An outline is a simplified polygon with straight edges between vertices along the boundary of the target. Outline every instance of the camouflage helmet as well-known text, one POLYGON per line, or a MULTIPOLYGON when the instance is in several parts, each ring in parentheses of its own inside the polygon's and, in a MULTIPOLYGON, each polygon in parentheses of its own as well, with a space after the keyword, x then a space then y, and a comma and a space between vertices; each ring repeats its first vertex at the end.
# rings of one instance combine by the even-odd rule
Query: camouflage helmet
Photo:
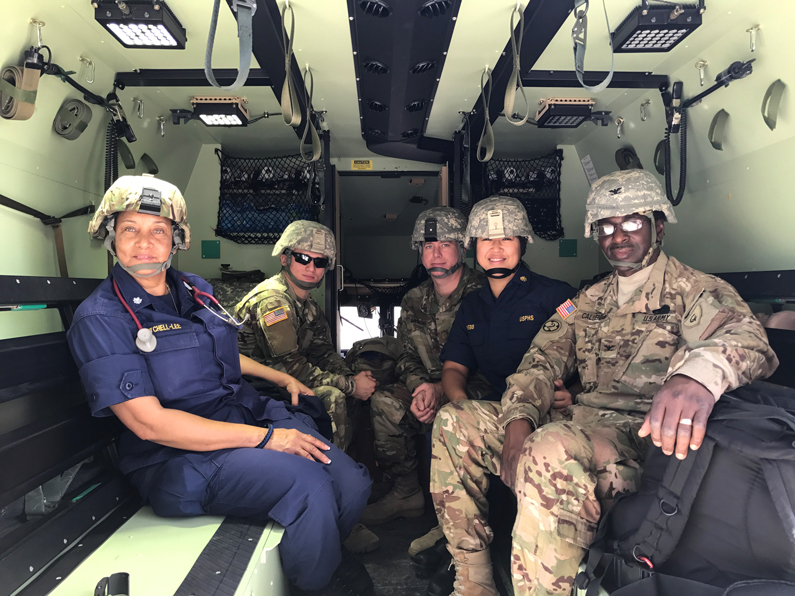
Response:
POLYGON ((591 186, 586 203, 585 237, 593 237, 593 224, 604 218, 624 216, 636 213, 644 213, 651 214, 654 210, 663 212, 668 222, 673 223, 677 222, 673 208, 656 177, 647 170, 632 169, 614 172, 600 178, 591 186))
POLYGON ((528 242, 532 243, 532 230, 525 207, 515 198, 504 196, 492 196, 475 204, 470 213, 465 240, 465 248, 469 248, 472 238, 487 238, 522 237, 526 238, 528 242))
POLYGON ((123 176, 117 179, 105 194, 90 223, 88 231, 92 238, 105 241, 109 235, 110 244, 115 236, 114 228, 116 215, 121 212, 130 211, 162 216, 172 220, 174 247, 183 250, 188 250, 190 243, 190 229, 187 219, 187 207, 183 196, 177 187, 166 181, 145 174, 140 176, 123 176))
POLYGON ((466 217, 459 210, 449 207, 436 207, 423 211, 417 218, 411 240, 411 250, 419 250, 423 241, 451 241, 463 243, 465 239, 465 233, 467 225, 466 217))
POLYGON ((271 255, 276 256, 288 253, 295 249, 313 252, 324 255, 329 259, 328 270, 333 269, 336 256, 336 246, 333 231, 319 223, 305 220, 298 220, 289 224, 275 245, 271 255))

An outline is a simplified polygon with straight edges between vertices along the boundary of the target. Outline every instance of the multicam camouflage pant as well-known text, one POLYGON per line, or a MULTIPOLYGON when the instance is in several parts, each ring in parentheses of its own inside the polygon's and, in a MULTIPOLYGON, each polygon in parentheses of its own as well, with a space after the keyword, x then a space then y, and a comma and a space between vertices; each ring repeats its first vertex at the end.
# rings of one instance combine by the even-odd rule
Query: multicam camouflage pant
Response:
POLYGON ((323 403, 327 412, 331 419, 333 435, 333 443, 340 449, 346 451, 352 439, 352 429, 348 417, 346 402, 347 398, 343 392, 335 387, 327 386, 321 386, 312 389, 316 395, 323 403))
POLYGON ((376 391, 370 399, 377 462, 393 479, 408 476, 417 469, 416 435, 428 432, 431 428, 430 424, 421 423, 410 410, 412 395, 404 384, 393 384, 376 391))
MULTIPOLYGON (((636 491, 640 474, 638 462, 645 453, 648 443, 636 436, 642 419, 615 412, 576 405, 571 408, 571 420, 550 422, 531 434, 525 442, 516 473, 517 517, 513 530, 512 569, 514 592, 517 596, 541 596, 570 594, 578 566, 591 540, 603 506, 621 491, 636 491)), ((431 492, 439 520, 452 547, 470 551, 482 551, 493 541, 493 533, 487 522, 489 474, 499 475, 504 436, 499 420, 502 409, 498 403, 463 401, 446 405, 437 415, 434 426, 431 478, 431 492)))

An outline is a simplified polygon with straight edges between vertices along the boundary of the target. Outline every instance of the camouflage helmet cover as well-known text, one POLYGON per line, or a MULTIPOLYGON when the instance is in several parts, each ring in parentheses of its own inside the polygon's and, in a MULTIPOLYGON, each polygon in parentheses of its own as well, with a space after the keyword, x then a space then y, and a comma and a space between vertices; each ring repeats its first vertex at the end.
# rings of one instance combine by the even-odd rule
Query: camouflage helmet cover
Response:
POLYGON ((149 213, 171 219, 175 228, 174 243, 180 250, 187 250, 190 245, 190 227, 187 221, 187 207, 183 196, 177 187, 170 183, 147 175, 140 176, 123 176, 117 179, 105 194, 90 223, 88 231, 92 238, 103 240, 108 234, 108 223, 116 214, 127 211, 149 213))
POLYGON ((504 196, 492 196, 475 204, 470 214, 466 232, 465 247, 469 248, 472 238, 487 238, 520 237, 527 238, 528 242, 532 244, 532 228, 529 222, 526 210, 522 204, 515 198, 504 196))
POLYGON ((437 241, 447 241, 464 242, 467 223, 466 217, 461 212, 454 208, 450 207, 436 207, 424 211, 419 215, 416 221, 411 239, 411 246, 412 250, 417 250, 421 248, 421 243, 425 241, 426 235, 426 222, 430 219, 436 219, 436 237, 437 241))
POLYGON ((324 255, 330 260, 327 269, 331 270, 334 266, 336 255, 336 245, 333 233, 330 229, 316 222, 305 220, 297 220, 288 225, 275 245, 272 252, 272 256, 278 256, 288 249, 292 250, 296 249, 309 251, 324 255))
POLYGON ((598 179, 591 187, 586 203, 585 237, 591 237, 593 233, 593 224, 604 218, 624 216, 636 213, 650 213, 654 211, 663 211, 668 222, 673 223, 677 222, 673 207, 655 176, 646 170, 631 169, 614 172, 598 179))

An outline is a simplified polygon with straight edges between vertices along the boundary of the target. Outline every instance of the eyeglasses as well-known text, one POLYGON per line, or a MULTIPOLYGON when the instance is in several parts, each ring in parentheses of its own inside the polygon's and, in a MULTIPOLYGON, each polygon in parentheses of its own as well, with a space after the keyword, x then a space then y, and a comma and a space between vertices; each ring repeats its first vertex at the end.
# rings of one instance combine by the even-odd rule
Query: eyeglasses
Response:
POLYGON ((640 230, 644 226, 644 221, 640 219, 630 219, 621 222, 618 226, 609 222, 601 223, 597 224, 597 233, 599 237, 605 237, 613 235, 619 226, 623 232, 635 232, 640 230))
POLYGON ((325 269, 329 263, 329 259, 325 257, 312 257, 304 253, 297 252, 293 251, 291 254, 295 259, 298 263, 304 266, 308 265, 310 262, 314 262, 315 267, 319 269, 325 269))

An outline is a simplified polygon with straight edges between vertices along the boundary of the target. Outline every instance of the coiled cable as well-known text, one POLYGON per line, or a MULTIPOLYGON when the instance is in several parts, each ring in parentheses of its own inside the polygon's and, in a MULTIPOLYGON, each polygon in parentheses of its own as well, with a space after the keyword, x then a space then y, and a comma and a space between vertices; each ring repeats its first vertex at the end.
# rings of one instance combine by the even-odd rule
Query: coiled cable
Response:
POLYGON ((665 180, 667 197, 673 206, 677 206, 681 201, 684 194, 686 182, 686 163, 687 141, 687 110, 681 110, 680 134, 680 152, 679 150, 680 161, 679 182, 676 197, 673 196, 671 175, 671 126, 666 130, 665 141, 665 180))

